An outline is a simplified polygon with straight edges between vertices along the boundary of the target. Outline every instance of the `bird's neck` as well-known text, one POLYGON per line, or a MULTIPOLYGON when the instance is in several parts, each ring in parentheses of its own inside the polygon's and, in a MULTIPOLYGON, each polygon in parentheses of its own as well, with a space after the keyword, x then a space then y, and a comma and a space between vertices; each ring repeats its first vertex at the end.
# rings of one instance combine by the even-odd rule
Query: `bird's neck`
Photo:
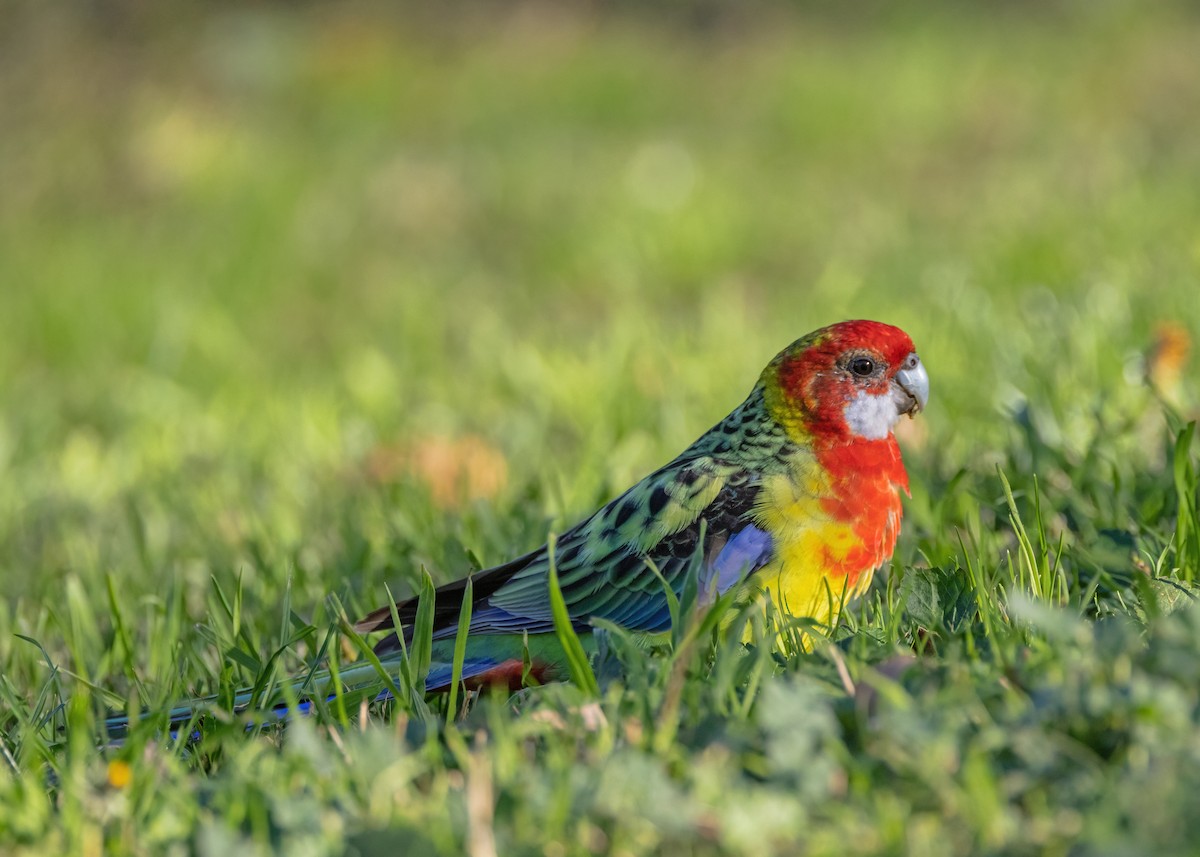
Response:
POLYGON ((814 442, 812 447, 814 459, 829 476, 836 493, 844 492, 853 493, 863 490, 864 483, 878 484, 879 490, 894 493, 900 490, 908 491, 908 481, 898 444, 890 432, 885 438, 874 440, 859 438, 837 442, 814 442))
POLYGON ((698 452, 719 457, 726 455, 736 456, 740 461, 765 473, 782 472, 807 478, 815 465, 828 480, 826 493, 852 495, 869 482, 892 494, 901 489, 907 491, 908 484, 899 449, 893 435, 874 440, 862 438, 846 432, 828 432, 808 422, 803 414, 780 413, 760 384, 742 404, 692 446, 698 452))

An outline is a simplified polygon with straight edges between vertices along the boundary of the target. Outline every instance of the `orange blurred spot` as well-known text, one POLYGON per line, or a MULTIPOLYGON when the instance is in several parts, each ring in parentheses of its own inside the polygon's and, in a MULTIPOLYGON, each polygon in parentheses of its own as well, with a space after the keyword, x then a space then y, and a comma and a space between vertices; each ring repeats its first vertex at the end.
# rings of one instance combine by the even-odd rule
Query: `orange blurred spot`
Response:
POLYGON ((1148 382, 1165 396, 1175 397, 1178 393, 1182 376, 1191 348, 1191 337, 1187 329, 1177 322, 1168 321, 1157 324, 1154 341, 1147 355, 1146 364, 1146 373, 1148 382))
POLYGON ((132 770, 129 764, 123 761, 118 760, 114 760, 109 762, 107 769, 107 779, 110 786, 117 789, 125 789, 132 781, 132 770))
POLYGON ((427 487, 435 504, 444 509, 457 508, 470 500, 495 498, 506 485, 508 473, 507 463, 502 453, 483 439, 472 434, 457 438, 431 437, 419 438, 408 444, 379 447, 369 456, 366 465, 369 476, 380 483, 391 483, 407 475, 414 476, 427 487))

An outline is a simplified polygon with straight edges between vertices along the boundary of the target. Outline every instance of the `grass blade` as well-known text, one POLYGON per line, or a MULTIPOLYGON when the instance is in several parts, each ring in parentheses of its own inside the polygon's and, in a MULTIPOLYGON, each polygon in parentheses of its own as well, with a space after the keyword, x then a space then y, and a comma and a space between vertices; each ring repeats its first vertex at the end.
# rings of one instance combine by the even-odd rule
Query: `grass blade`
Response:
POLYGON ((573 683, 590 696, 595 697, 599 695, 598 683, 586 652, 575 630, 566 606, 559 583, 555 557, 556 539, 552 534, 548 543, 549 565, 549 596, 555 633, 564 651, 570 676, 573 683))
POLYGON ((452 721, 456 716, 457 697, 462 678, 463 668, 473 608, 473 578, 468 577, 464 591, 457 626, 453 656, 451 682, 448 691, 446 715, 448 721, 452 721))

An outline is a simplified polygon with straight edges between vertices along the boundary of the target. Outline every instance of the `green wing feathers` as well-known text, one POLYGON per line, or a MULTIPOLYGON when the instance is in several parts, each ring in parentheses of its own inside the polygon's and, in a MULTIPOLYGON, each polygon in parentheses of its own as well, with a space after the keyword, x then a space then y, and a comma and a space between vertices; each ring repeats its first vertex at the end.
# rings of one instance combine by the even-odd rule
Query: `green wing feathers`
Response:
MULTIPOLYGON (((592 618, 603 618, 634 630, 653 632, 669 627, 669 611, 661 580, 648 565, 652 562, 673 590, 681 592, 689 564, 698 554, 709 561, 741 530, 751 524, 762 475, 770 472, 786 442, 778 432, 763 429, 761 392, 757 390, 748 400, 679 456, 563 534, 558 540, 553 557, 567 610, 578 627, 584 630, 592 618)), ((548 594, 550 551, 544 546, 515 560, 475 574, 471 635, 538 634, 553 631, 548 594)), ((452 637, 465 586, 461 581, 438 589, 434 633, 440 638, 452 637)), ((356 626, 363 633, 393 627, 389 607, 374 612, 356 626)), ((416 606, 412 600, 397 606, 401 622, 410 629, 416 606)), ((378 644, 381 655, 400 646, 393 634, 378 644)))
MULTIPOLYGON (((642 481, 558 538, 553 558, 568 612, 581 630, 596 616, 637 630, 653 632, 667 629, 670 614, 661 582, 648 563, 652 562, 675 592, 681 591, 689 564, 699 552, 705 554, 724 543, 728 533, 749 518, 757 492, 758 478, 742 468, 706 457, 672 463, 642 481), (700 546, 701 520, 705 520, 706 545, 700 546)), ((554 630, 547 591, 551 554, 545 545, 521 558, 474 575, 474 606, 470 628, 472 635, 537 634, 554 630)), ((438 590, 435 608, 435 634, 442 639, 452 635, 466 584, 457 581, 438 590)), ((355 626, 362 633, 392 628, 390 609, 384 606, 355 626)), ((398 605, 397 613, 408 632, 417 608, 414 600, 398 605)), ((376 647, 381 655, 399 648, 397 637, 391 634, 376 647)))

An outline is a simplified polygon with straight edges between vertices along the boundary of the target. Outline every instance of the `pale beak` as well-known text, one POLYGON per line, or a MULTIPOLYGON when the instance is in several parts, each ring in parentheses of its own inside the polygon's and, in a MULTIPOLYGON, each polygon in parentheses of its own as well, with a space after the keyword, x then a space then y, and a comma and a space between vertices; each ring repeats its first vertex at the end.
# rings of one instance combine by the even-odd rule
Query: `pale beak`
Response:
POLYGON ((894 376, 892 395, 899 412, 908 414, 911 418, 926 408, 929 396, 929 379, 924 366, 915 352, 909 355, 894 376))

